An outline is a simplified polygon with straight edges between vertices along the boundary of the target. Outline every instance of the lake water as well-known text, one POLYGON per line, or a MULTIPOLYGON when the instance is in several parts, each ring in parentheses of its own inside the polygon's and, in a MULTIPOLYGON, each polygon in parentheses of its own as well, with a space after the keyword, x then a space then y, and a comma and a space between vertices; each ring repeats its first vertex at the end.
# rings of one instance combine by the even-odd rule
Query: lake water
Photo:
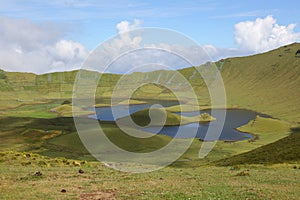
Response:
MULTIPOLYGON (((228 140, 232 141, 250 139, 254 136, 250 134, 243 133, 235 129, 241 126, 248 123, 248 122, 256 117, 257 113, 252 111, 247 110, 233 109, 227 109, 226 112, 226 116, 224 124, 221 134, 222 135, 211 133, 209 140, 228 140)), ((202 124, 197 123, 193 123, 185 125, 181 125, 181 130, 185 133, 183 138, 190 138, 194 134, 190 134, 198 127, 196 138, 204 139, 206 135, 209 126, 215 126, 213 127, 222 126, 217 116, 226 110, 222 109, 216 109, 215 112, 217 120, 208 123, 202 124)), ((180 126, 172 126, 170 127, 163 127, 158 133, 163 134, 173 137, 177 137, 176 134, 180 126)), ((189 112, 185 113, 177 113, 186 116, 194 116, 199 115, 199 112, 189 112)), ((149 132, 155 132, 155 128, 149 127, 150 128, 145 128, 142 130, 149 132)), ((211 110, 207 110, 203 111, 200 111, 200 113, 206 112, 211 114, 211 110)))
POLYGON ((159 104, 165 107, 174 106, 172 105, 177 105, 177 102, 167 101, 163 102, 159 101, 161 102, 152 101, 154 102, 147 104, 129 105, 131 106, 125 105, 121 105, 109 107, 104 107, 96 108, 96 110, 97 116, 90 116, 90 118, 99 119, 97 120, 104 121, 115 121, 120 118, 124 117, 141 110, 148 108, 150 108, 152 105, 159 104))
MULTIPOLYGON (((253 111, 237 109, 227 109, 226 112, 226 117, 221 134, 222 135, 210 133, 209 140, 232 140, 232 141, 249 139, 253 137, 251 134, 248 134, 237 131, 236 128, 248 123, 251 120, 255 118, 258 113, 253 111)), ((185 125, 177 126, 153 127, 149 127, 141 129, 147 132, 160 134, 164 134, 172 137, 187 138, 193 137, 193 131, 197 130, 196 138, 204 139, 207 133, 208 127, 211 126, 215 127, 220 126, 220 122, 217 118, 219 112, 220 114, 225 111, 224 109, 215 109, 214 113, 217 120, 205 124, 193 123, 185 125), (179 129, 185 134, 180 136, 176 135, 179 129)), ((114 121, 119 118, 121 118, 138 111, 150 107, 154 104, 141 104, 139 105, 132 105, 128 106, 124 105, 117 106, 113 106, 114 112, 114 116, 112 111, 112 107, 104 107, 96 109, 97 116, 89 116, 102 121, 114 121)), ((211 110, 207 110, 198 112, 193 112, 175 113, 184 116, 195 116, 205 112, 211 113, 211 110)), ((160 104, 166 107, 169 106, 176 105, 176 102, 160 102, 160 104)))

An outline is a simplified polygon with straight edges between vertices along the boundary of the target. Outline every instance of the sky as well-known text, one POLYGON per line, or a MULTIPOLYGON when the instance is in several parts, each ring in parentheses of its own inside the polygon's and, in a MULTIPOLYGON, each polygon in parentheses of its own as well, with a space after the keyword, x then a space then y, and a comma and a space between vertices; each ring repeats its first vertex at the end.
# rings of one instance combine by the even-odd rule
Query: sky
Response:
MULTIPOLYGON (((130 34, 119 38, 117 42, 110 39, 125 32, 140 28, 152 27, 172 30, 189 38, 204 48, 213 61, 227 57, 249 55, 264 52, 288 44, 300 41, 299 14, 300 1, 260 1, 256 0, 248 1, 239 1, 231 0, 223 1, 211 0, 191 1, 167 0, 163 1, 113 0, 108 1, 96 0, 54 0, 50 1, 30 0, 0 0, 0 68, 9 71, 19 71, 41 73, 78 69, 89 55, 101 44, 111 41, 116 46, 110 46, 109 53, 114 55, 120 52, 121 45, 130 43, 130 49, 143 46, 144 37, 134 37, 130 34)), ((184 52, 187 56, 192 50, 188 47, 180 47, 170 44, 161 45, 162 41, 151 46, 160 47, 165 47, 176 52, 184 52)), ((125 74, 127 69, 115 68, 113 72, 125 74)))

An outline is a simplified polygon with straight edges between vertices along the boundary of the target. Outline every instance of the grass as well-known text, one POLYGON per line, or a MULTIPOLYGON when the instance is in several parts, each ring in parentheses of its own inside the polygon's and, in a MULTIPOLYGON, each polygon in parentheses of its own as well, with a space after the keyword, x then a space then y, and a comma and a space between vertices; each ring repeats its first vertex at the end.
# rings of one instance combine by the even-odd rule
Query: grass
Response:
POLYGON ((94 112, 86 110, 82 108, 76 107, 69 104, 63 104, 65 105, 60 105, 56 107, 51 109, 50 111, 56 113, 58 116, 63 117, 71 117, 75 116, 90 115, 95 114, 94 112))
POLYGON ((120 103, 117 104, 122 105, 135 105, 142 104, 146 104, 149 102, 137 100, 131 99, 129 101, 125 100, 120 102, 120 103))
POLYGON ((170 112, 190 112, 197 111, 201 110, 200 106, 190 105, 175 105, 173 106, 167 107, 166 110, 170 112))
POLYGON ((258 140, 255 142, 259 143, 262 141, 268 140, 269 142, 273 142, 289 135, 291 132, 290 127, 291 129, 291 124, 286 122, 275 119, 270 118, 266 118, 257 116, 254 120, 252 120, 247 124, 241 127, 240 127, 236 129, 242 132, 245 132, 254 134, 258 136, 258 140))
POLYGON ((97 103, 96 105, 95 103, 95 108, 108 107, 109 107, 112 105, 108 103, 97 103))
POLYGON ((300 106, 298 102, 300 98, 299 86, 300 80, 300 59, 295 57, 295 52, 300 48, 300 44, 294 43, 266 53, 252 56, 237 58, 229 58, 224 60, 224 64, 221 72, 225 87, 226 87, 227 101, 228 106, 232 105, 257 111, 261 113, 266 113, 275 118, 292 122, 299 122, 300 118, 300 113, 296 110, 300 110, 300 106))
POLYGON ((60 104, 56 102, 52 103, 38 103, 34 104, 34 103, 27 105, 19 106, 19 107, 14 109, 10 109, 3 111, 2 115, 4 116, 11 117, 25 117, 44 118, 53 118, 57 117, 57 114, 49 111, 54 107, 59 106, 60 104))
POLYGON ((1 182, 0 188, 1 198, 8 199, 83 199, 89 196, 94 198, 104 195, 118 199, 298 199, 300 192, 298 187, 300 183, 299 177, 300 173, 300 169, 294 169, 292 165, 283 164, 272 166, 259 166, 253 165, 238 167, 234 169, 230 167, 222 167, 206 166, 194 168, 176 168, 168 167, 161 170, 149 173, 139 174, 131 174, 119 172, 105 167, 102 163, 89 162, 81 163, 76 160, 77 166, 74 165, 74 160, 59 158, 52 159, 34 154, 27 156, 23 153, 13 152, 1 152, 0 172, 1 182), (239 176, 238 173, 248 170, 249 176, 239 176), (35 175, 37 170, 43 174, 40 176, 35 175), (83 174, 78 173, 79 168, 83 170, 83 174), (65 193, 61 192, 64 188, 65 193))
POLYGON ((300 148, 300 135, 298 131, 298 133, 294 133, 290 135, 275 142, 262 146, 251 151, 228 158, 215 162, 219 165, 228 165, 249 164, 269 164, 267 165, 287 162, 291 163, 295 163, 299 162, 300 148))
POLYGON ((1 150, 5 150, 32 151, 36 149, 40 149, 43 142, 50 138, 54 136, 60 135, 60 133, 66 133, 75 131, 74 123, 72 118, 53 118, 47 119, 23 117, 0 117, 0 129, 1 145, 0 143, 1 150))

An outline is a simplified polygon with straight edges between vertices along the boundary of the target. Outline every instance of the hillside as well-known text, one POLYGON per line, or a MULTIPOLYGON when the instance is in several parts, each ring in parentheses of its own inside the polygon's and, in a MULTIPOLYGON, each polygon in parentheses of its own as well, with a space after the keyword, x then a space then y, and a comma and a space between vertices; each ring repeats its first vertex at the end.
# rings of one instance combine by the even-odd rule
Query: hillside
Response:
POLYGON ((300 161, 300 132, 294 133, 288 136, 273 143, 260 147, 249 152, 243 153, 232 157, 217 161, 216 164, 222 166, 228 166, 246 164, 268 164, 287 163, 300 161))
POLYGON ((240 107, 256 110, 262 113, 266 113, 274 117, 294 122, 300 122, 300 106, 299 102, 300 96, 300 58, 295 55, 298 49, 300 49, 300 44, 296 43, 265 53, 252 56, 237 58, 230 58, 225 60, 221 73, 223 78, 226 89, 228 105, 236 105, 240 107))
MULTIPOLYGON (((226 89, 228 107, 235 107, 251 109, 259 112, 268 114, 274 117, 293 122, 300 122, 300 104, 298 103, 300 98, 300 58, 294 54, 300 49, 300 44, 294 43, 266 53, 251 56, 225 59, 215 63, 220 69, 226 89)), ((0 102, 0 108, 15 107, 24 103, 28 104, 39 101, 45 102, 55 99, 67 99, 72 97, 73 86, 77 71, 65 72, 59 72, 41 75, 29 73, 21 73, 0 71, 0 89, 1 93, 0 102)), ((185 93, 185 85, 178 84, 179 79, 170 71, 161 70, 147 73, 138 72, 128 75, 127 79, 135 82, 142 83, 146 80, 155 82, 159 78, 163 77, 164 80, 170 82, 169 84, 178 85, 179 90, 185 93)), ((193 68, 186 68, 179 71, 192 85, 199 98, 198 100, 201 105, 210 105, 209 95, 200 74, 193 68)), ((152 84, 146 84, 135 92, 134 97, 142 99, 174 99, 173 93, 158 85, 152 84)), ((115 85, 120 78, 120 75, 110 74, 103 74, 98 86, 96 96, 98 98, 110 97, 113 89, 115 85)), ((126 90, 132 83, 128 81, 122 87, 126 90)), ((206 67, 204 65, 199 67, 206 67)))

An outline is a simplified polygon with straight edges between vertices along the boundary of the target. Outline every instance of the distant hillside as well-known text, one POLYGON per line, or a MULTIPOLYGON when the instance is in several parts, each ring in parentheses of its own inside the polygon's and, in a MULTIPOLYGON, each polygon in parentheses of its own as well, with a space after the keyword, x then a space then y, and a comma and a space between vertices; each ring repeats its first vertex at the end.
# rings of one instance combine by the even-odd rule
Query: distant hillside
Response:
MULTIPOLYGON (((227 95, 227 106, 234 107, 247 108, 271 115, 271 116, 292 122, 300 122, 300 106, 299 102, 300 98, 300 56, 295 54, 300 48, 300 44, 294 43, 266 53, 250 56, 224 59, 215 63, 221 71, 225 86, 227 95)), ((77 71, 52 73, 41 75, 37 75, 30 73, 20 73, 0 71, 0 89, 1 93, 0 102, 0 108, 13 107, 29 101, 38 101, 50 99, 66 99, 72 97, 73 85, 77 71)), ((193 68, 187 68, 178 70, 191 84, 199 97, 199 103, 202 105, 209 105, 209 95, 205 84, 199 73, 193 68)), ((137 72, 126 76, 130 76, 132 81, 142 83, 146 80, 157 81, 161 78, 184 92, 186 89, 184 84, 178 84, 172 71, 161 70, 147 73, 137 72)), ((134 97, 138 98, 161 99, 170 99, 174 98, 173 94, 165 88, 158 86, 160 85, 150 84, 144 86, 135 92, 134 97)), ((122 75, 110 74, 103 74, 98 86, 97 93, 97 97, 110 97, 114 86, 122 75)), ((125 95, 127 86, 133 84, 129 81, 123 85, 125 95)), ((206 67, 204 65, 199 67, 206 67)))

